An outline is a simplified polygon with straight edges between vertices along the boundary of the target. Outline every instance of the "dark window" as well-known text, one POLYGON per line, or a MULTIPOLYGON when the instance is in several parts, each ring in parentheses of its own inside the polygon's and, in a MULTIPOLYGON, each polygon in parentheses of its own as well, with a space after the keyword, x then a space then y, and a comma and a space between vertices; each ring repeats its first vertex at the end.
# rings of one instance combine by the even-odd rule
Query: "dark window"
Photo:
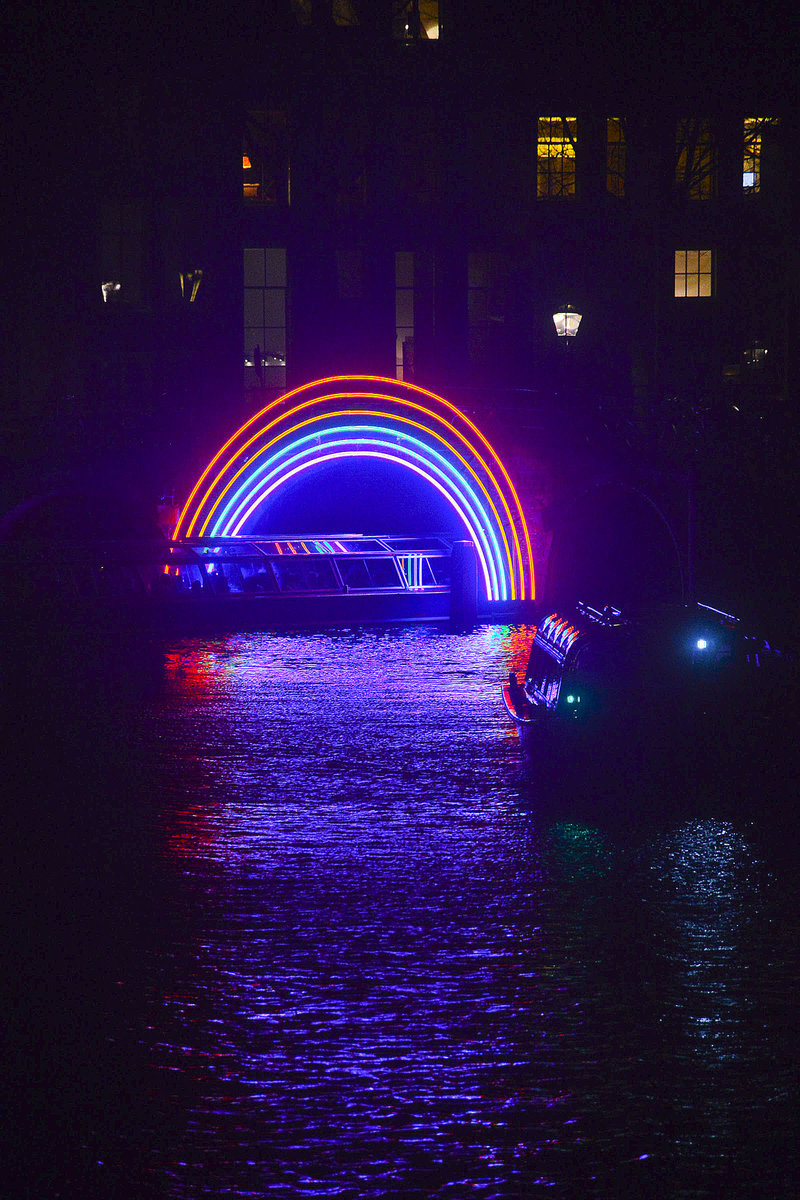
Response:
POLYGON ((368 570, 372 586, 378 588, 395 588, 403 586, 393 558, 378 558, 366 560, 368 570))
POLYGON ((344 586, 351 588, 368 588, 371 584, 369 573, 364 559, 339 559, 337 564, 344 586))

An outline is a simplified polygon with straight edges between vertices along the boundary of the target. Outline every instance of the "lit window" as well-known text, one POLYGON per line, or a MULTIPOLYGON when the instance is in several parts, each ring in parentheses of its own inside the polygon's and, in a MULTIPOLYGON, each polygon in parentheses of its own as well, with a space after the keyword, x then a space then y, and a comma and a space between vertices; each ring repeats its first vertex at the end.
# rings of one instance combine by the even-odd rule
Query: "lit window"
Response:
POLYGON ((286 250, 281 248, 246 248, 244 252, 244 380, 246 388, 283 387, 286 381, 286 250))
POLYGON ((577 135, 577 119, 572 117, 538 117, 537 173, 537 197, 552 197, 574 195, 576 190, 575 160, 577 135))
POLYGON ((713 293, 714 254, 712 250, 676 250, 674 258, 674 295, 679 298, 702 297, 710 297, 713 293))
POLYGON ((626 143, 625 134, 625 122, 620 118, 607 118, 607 192, 619 198, 623 198, 625 194, 626 143))
POLYGON ((742 183, 744 194, 757 194, 761 189, 761 166, 764 132, 778 123, 776 118, 745 118, 744 123, 743 158, 743 179, 742 183))
POLYGON ((505 329, 507 264, 505 258, 499 254, 482 252, 468 254, 468 345, 470 362, 475 366, 488 366, 502 354, 502 335, 505 329))
POLYGON ((396 340, 396 377, 401 380, 412 381, 414 374, 414 254, 410 252, 395 252, 395 318, 396 340))
POLYGON ((393 35, 396 40, 406 41, 433 40, 439 38, 439 7, 438 0, 393 0, 393 35))
POLYGON ((717 174, 717 163, 716 148, 710 122, 691 118, 679 121, 676 138, 676 182, 679 188, 689 199, 704 200, 713 198, 716 194, 717 174))
POLYGON ((243 195, 245 200, 261 204, 274 205, 289 204, 290 191, 287 124, 286 113, 281 110, 249 112, 246 120, 242 151, 243 195))

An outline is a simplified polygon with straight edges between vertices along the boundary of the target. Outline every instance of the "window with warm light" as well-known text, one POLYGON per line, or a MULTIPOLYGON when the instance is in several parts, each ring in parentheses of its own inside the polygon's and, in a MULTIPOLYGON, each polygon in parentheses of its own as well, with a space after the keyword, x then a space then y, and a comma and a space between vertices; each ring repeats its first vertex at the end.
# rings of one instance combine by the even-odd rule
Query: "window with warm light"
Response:
POLYGON ((574 195, 576 191, 576 171, 575 167, 577 136, 577 117, 538 117, 537 167, 537 197, 557 197, 574 195))
POLYGON ((688 118, 678 122, 676 137, 676 183, 680 191, 690 200, 708 200, 716 196, 717 182, 717 153, 711 123, 707 120, 688 118))
POLYGON ((676 298, 690 298, 709 297, 713 296, 714 270, 714 250, 705 250, 676 250, 674 257, 674 294, 676 298))
POLYGON ((393 0, 392 9, 393 37, 397 40, 405 41, 436 40, 439 36, 439 7, 438 0, 393 0))
POLYGON ((245 124, 242 153, 243 197, 247 202, 268 205, 285 205, 289 203, 290 195, 287 119, 285 111, 278 110, 248 112, 245 124))
POLYGON ((282 248, 245 248, 244 254, 244 382, 247 389, 283 387, 286 381, 286 299, 287 281, 286 250, 282 248))
POLYGON ((778 121, 774 118, 753 117, 744 119, 743 144, 743 174, 742 185, 744 194, 757 194, 761 189, 761 167, 764 133, 777 125, 778 121))
POLYGON ((625 194, 626 145, 625 130, 625 123, 622 118, 607 118, 606 185, 608 193, 622 199, 625 194))
POLYGON ((405 251, 395 252, 395 320, 396 342, 396 379, 409 381, 413 379, 414 371, 415 300, 414 293, 414 253, 405 251))

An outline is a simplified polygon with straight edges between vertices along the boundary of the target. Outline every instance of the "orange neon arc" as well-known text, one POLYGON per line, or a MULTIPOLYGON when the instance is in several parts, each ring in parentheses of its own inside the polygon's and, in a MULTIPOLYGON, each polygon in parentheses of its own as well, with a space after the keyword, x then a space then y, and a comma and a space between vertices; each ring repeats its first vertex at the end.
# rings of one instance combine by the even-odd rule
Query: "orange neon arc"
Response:
POLYGON ((288 440, 302 427, 334 417, 347 419, 373 415, 407 428, 412 425, 430 436, 441 452, 443 446, 452 464, 468 471, 488 499, 496 521, 495 530, 506 546, 512 591, 521 599, 534 598, 533 550, 519 496, 502 461, 486 437, 470 419, 448 400, 421 386, 375 375, 330 376, 289 390, 253 415, 225 441, 196 481, 181 512, 175 531, 175 538, 192 536, 199 525, 205 530, 222 500, 234 485, 269 448, 289 444, 288 440), (388 406, 388 411, 375 412, 357 405, 326 411, 325 406, 367 400, 388 406), (518 578, 503 522, 490 492, 494 495, 506 517, 519 566, 518 578), (403 415, 403 410, 416 412, 427 425, 403 415), (298 420, 298 416, 317 406, 321 411, 298 420), (348 390, 326 391, 331 385, 348 385, 348 390), (471 462, 479 464, 485 478, 482 482, 471 462), (366 384, 375 388, 364 393, 355 389, 366 384), (411 397, 426 398, 427 404, 417 402, 411 397), (288 402, 303 397, 294 407, 288 402))
MULTIPOLYGON (((286 423, 297 414, 320 402, 318 398, 304 401, 263 426, 259 432, 244 442, 208 486, 186 530, 187 537, 197 533, 196 526, 201 518, 200 537, 205 535, 216 511, 235 482, 269 449, 301 428, 316 422, 329 421, 339 417, 373 416, 385 418, 387 414, 365 409, 329 410, 285 428, 286 423), (264 444, 233 473, 235 460, 243 456, 247 450, 278 426, 281 432, 264 444), (209 507, 212 495, 216 497, 209 507)), ((513 599, 517 598, 516 579, 505 530, 493 500, 477 473, 464 456, 439 433, 396 412, 391 418, 395 422, 411 426, 427 434, 447 448, 474 480, 487 499, 495 517, 496 525, 506 548, 510 571, 509 580, 513 599)), ((502 489, 479 452, 454 425, 442 418, 434 418, 463 443, 470 456, 482 466, 506 513, 514 542, 521 578, 524 573, 522 553, 514 519, 502 489)), ((386 396, 373 392, 351 393, 327 393, 324 398, 327 402, 354 399, 386 400, 386 396)), ((433 416, 428 408, 408 399, 397 397, 395 403, 428 416, 433 416)))

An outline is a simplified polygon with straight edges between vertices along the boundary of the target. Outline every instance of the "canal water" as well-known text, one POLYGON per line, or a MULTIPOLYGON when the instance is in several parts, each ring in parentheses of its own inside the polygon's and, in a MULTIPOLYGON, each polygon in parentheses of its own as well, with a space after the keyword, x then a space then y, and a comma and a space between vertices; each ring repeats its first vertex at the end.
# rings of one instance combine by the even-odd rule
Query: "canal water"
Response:
POLYGON ((11 677, 17 700, 8 726, 4 847, 11 953, 3 972, 4 1052, 3 1196, 96 1198, 311 1197, 527 1198, 533 1196, 793 1199, 798 1193, 796 1130, 799 900, 795 784, 770 758, 696 785, 680 765, 695 747, 677 747, 674 777, 621 779, 608 763, 569 790, 541 784, 523 763, 500 697, 501 680, 526 660, 529 630, 487 626, 467 635, 421 627, 191 640, 153 648, 101 646, 92 665, 65 638, 55 672, 41 653, 11 677))

